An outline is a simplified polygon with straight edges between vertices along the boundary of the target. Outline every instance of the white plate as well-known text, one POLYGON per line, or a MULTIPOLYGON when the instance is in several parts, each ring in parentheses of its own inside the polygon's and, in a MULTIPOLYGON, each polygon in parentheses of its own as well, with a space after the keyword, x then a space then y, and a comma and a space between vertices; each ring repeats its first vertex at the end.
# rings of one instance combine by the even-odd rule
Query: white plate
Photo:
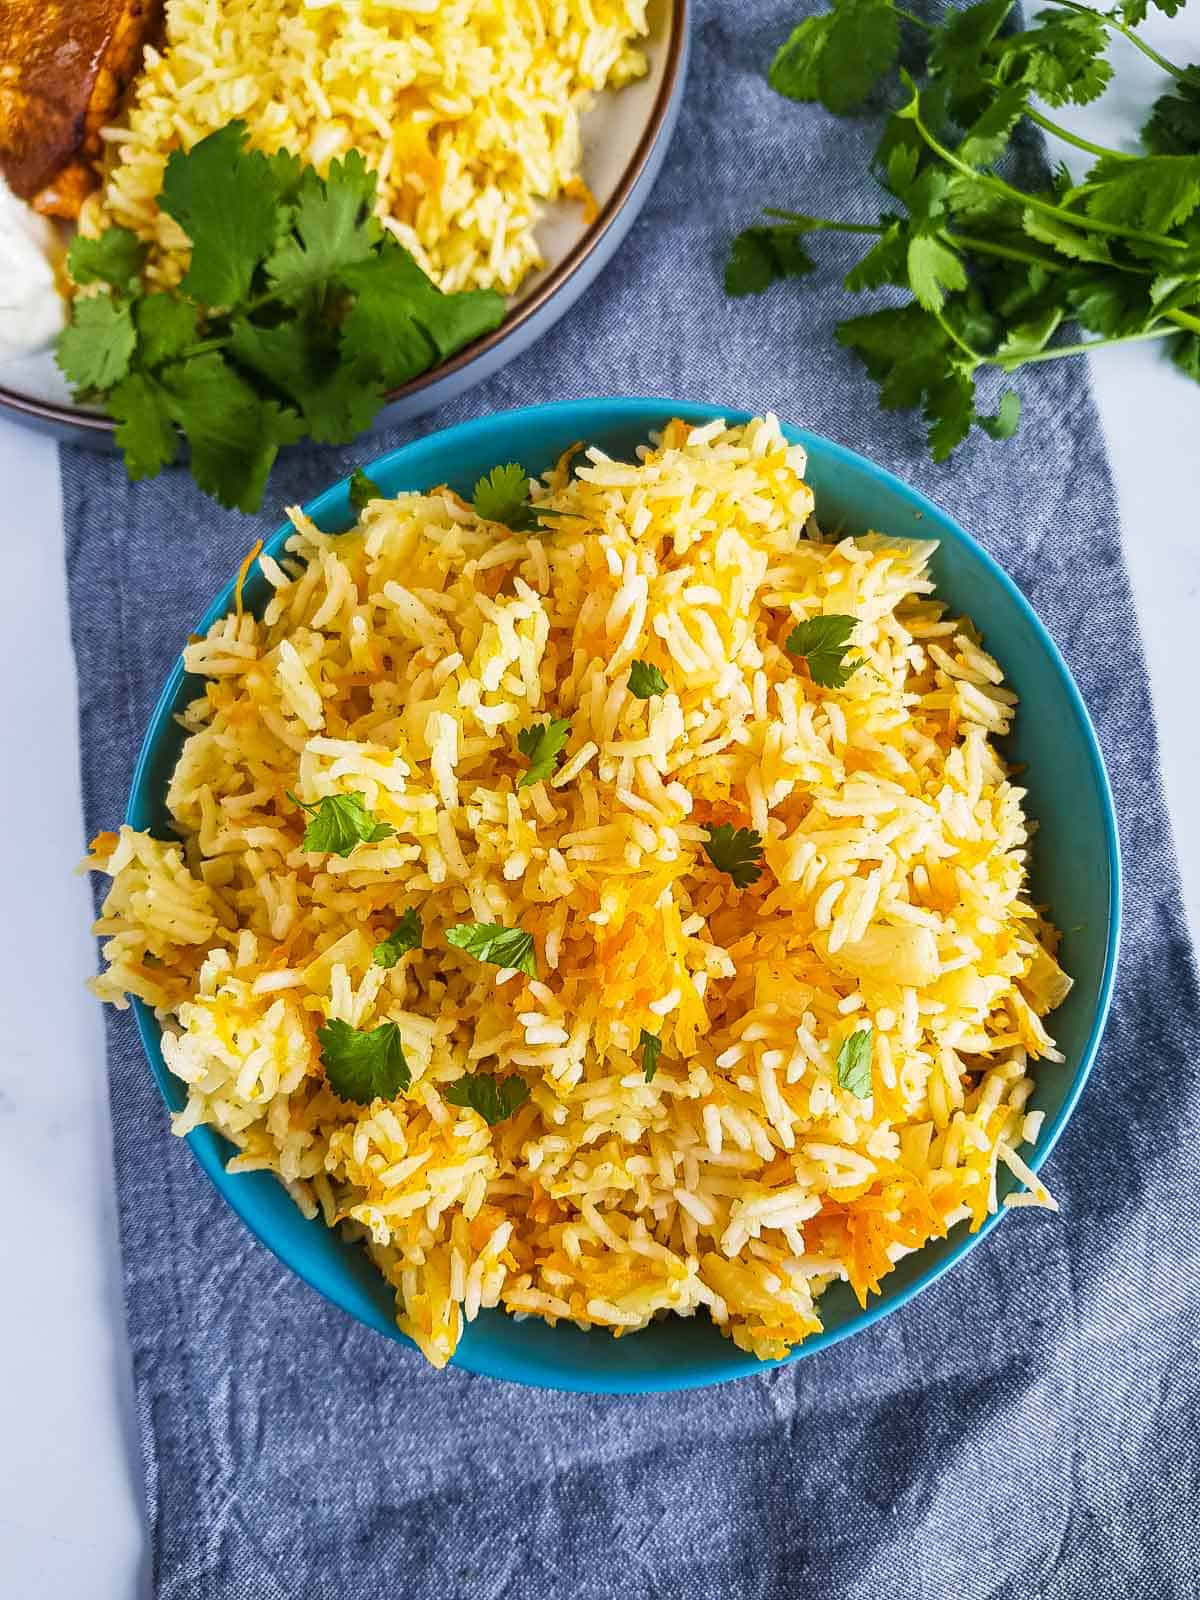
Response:
MULTIPOLYGON (((595 197, 599 214, 585 225, 577 201, 550 204, 535 231, 546 264, 522 283, 501 326, 395 392, 374 423, 375 428, 424 412, 449 400, 504 366, 556 322, 600 272, 624 237, 645 200, 660 167, 676 120, 686 72, 689 0, 652 0, 649 10, 650 34, 644 46, 650 68, 643 78, 625 88, 600 94, 582 120, 583 178, 595 197)), ((0 408, 37 428, 101 447, 112 448, 112 425, 102 412, 75 403, 50 350, 0 362, 0 408)))

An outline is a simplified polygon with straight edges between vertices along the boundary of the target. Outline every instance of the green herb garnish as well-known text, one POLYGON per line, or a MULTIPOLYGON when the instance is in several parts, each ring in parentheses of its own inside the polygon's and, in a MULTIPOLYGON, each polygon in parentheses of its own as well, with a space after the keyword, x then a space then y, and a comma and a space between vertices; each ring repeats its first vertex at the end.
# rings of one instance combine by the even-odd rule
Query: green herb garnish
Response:
POLYGON ((356 792, 325 796, 314 804, 304 802, 288 790, 286 796, 311 816, 303 837, 302 846, 306 851, 333 854, 347 858, 358 844, 376 842, 395 834, 396 830, 391 824, 381 822, 366 808, 364 796, 356 792))
MULTIPOLYGON (((841 232, 866 247, 843 281, 847 291, 901 289, 911 298, 837 323, 835 338, 861 361, 877 384, 884 409, 921 409, 932 456, 943 461, 977 425, 995 439, 1009 438, 1020 423, 1020 396, 1003 381, 1020 369, 1133 340, 1162 340, 1180 370, 1200 381, 1200 68, 1175 66, 1132 32, 1147 12, 1146 0, 1127 0, 1102 13, 1072 0, 1055 0, 1026 27, 1007 31, 1013 0, 990 0, 948 12, 932 26, 890 0, 834 0, 829 10, 804 19, 776 55, 768 79, 779 94, 842 114, 858 109, 885 79, 899 77, 907 99, 885 122, 873 170, 886 195, 877 223, 773 209, 734 240, 725 274, 728 293, 741 296, 814 269, 803 240, 818 233, 841 232), (1103 92, 1113 74, 1104 54, 1114 31, 1127 37, 1173 80, 1172 91, 1159 97, 1142 132, 1143 155, 1099 147, 1053 121, 1042 108, 1087 103, 1103 92), (1060 166, 1050 178, 1023 187, 994 170, 1008 156, 1015 133, 1025 118, 1093 159, 1081 182, 1060 166), (903 35, 905 61, 922 61, 917 79, 896 70, 903 35), (991 408, 980 405, 979 381, 996 396, 991 408), (1061 332, 1067 322, 1083 328, 1085 339, 1061 332)), ((1155 0, 1172 16, 1181 0, 1155 0)))
POLYGON ((640 1035, 641 1062, 644 1078, 647 1083, 652 1082, 657 1069, 662 1048, 661 1039, 642 1028, 640 1035))
POLYGON ((487 1074, 476 1073, 465 1075, 444 1089, 444 1099, 452 1104, 474 1109, 491 1127, 506 1119, 529 1098, 529 1085, 519 1076, 512 1075, 502 1078, 487 1074))
POLYGON ((393 931, 373 947, 373 965, 388 969, 394 967, 402 955, 419 947, 422 940, 422 921, 418 912, 410 907, 403 912, 393 931))
POLYGON ((804 659, 813 682, 823 687, 839 688, 844 686, 862 663, 857 661, 847 666, 845 662, 846 651, 857 620, 853 615, 825 614, 799 624, 791 630, 785 642, 788 652, 804 659))
POLYGON ((247 124, 234 120, 185 151, 174 150, 166 165, 157 205, 189 236, 190 264, 177 290, 145 292, 140 284, 146 249, 130 231, 111 226, 97 240, 76 239, 67 262, 77 282, 104 284, 109 292, 77 299, 56 347, 57 362, 78 396, 104 405, 117 423, 115 436, 131 478, 151 477, 174 460, 179 428, 188 441, 191 473, 201 488, 224 504, 250 513, 261 505, 266 478, 280 446, 307 436, 320 443, 348 443, 370 425, 388 393, 501 323, 505 300, 492 290, 442 294, 374 216, 376 180, 356 151, 331 164, 324 178, 283 151, 270 157, 246 148, 247 124))
POLYGON ((756 830, 740 828, 736 830, 727 823, 706 828, 707 838, 703 843, 704 852, 714 867, 730 875, 737 888, 746 888, 761 876, 762 841, 756 830))
POLYGON ((836 1062, 838 1085, 861 1099, 869 1098, 872 1093, 872 1065, 873 1027, 869 1024, 848 1036, 840 1047, 836 1062))
POLYGON ((668 685, 662 673, 656 666, 641 660, 634 660, 631 665, 627 686, 631 694, 640 699, 646 699, 667 693, 668 685))
POLYGON ((361 513, 372 500, 383 497, 382 489, 360 468, 355 468, 349 480, 348 492, 351 505, 354 510, 361 513))
POLYGON ((518 732, 517 743, 519 751, 529 761, 529 770, 520 778, 518 787, 525 787, 547 779, 553 775, 570 732, 570 721, 552 717, 547 723, 532 725, 518 732))
POLYGON ((473 509, 480 518, 501 524, 515 531, 529 531, 537 526, 537 519, 530 500, 528 477, 520 463, 512 462, 493 468, 490 474, 478 480, 474 486, 473 509))
POLYGON ((505 969, 518 970, 530 977, 537 976, 536 960, 532 935, 518 928, 510 928, 497 924, 468 923, 453 926, 446 931, 446 939, 448 943, 481 961, 491 963, 505 969))
POLYGON ((342 1099, 365 1105, 377 1098, 392 1099, 410 1087, 411 1075, 403 1052, 399 1028, 394 1022, 386 1021, 371 1030, 357 1030, 341 1020, 332 1020, 316 1030, 328 1086, 342 1099))

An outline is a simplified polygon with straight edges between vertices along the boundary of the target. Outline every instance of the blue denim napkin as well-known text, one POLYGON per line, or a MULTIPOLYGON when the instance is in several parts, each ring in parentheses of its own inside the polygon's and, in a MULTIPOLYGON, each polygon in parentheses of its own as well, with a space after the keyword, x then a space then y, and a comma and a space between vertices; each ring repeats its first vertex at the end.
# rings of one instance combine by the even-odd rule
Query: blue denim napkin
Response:
MULTIPOLYGON (((920 486, 978 535, 1023 587, 1063 647, 1100 731, 1121 814, 1129 913, 1119 991, 1097 1071, 1046 1172, 1062 1214, 1022 1213, 914 1302, 844 1345, 725 1389, 621 1400, 529 1391, 426 1364, 353 1323, 282 1269, 225 1208, 168 1124, 127 1016, 109 1015, 108 1040, 126 1294, 156 1591, 163 1600, 543 1600, 676 1600, 1064 1600, 1195 1599, 1199 1525, 1200 1042, 1196 986, 1156 763, 1155 734, 1109 475, 1084 367, 1054 363, 1025 385, 1026 417, 1014 443, 970 442, 947 468, 930 465, 913 417, 881 413, 865 375, 830 337, 844 303, 836 243, 814 276, 757 301, 727 301, 719 283, 725 242, 765 200, 816 212, 874 205, 863 175, 876 124, 841 121, 770 95, 762 72, 799 8, 776 0, 700 1, 684 115, 664 174, 619 257, 555 331, 491 381, 419 428, 518 403, 592 393, 650 393, 768 408, 862 450, 920 486)), ((185 636, 260 526, 206 503, 180 469, 132 486, 117 461, 65 448, 62 461, 88 833, 118 822, 151 703, 185 636)), ((269 489, 271 506, 303 498, 347 470, 356 452, 309 451, 282 462, 269 489)), ((367 447, 373 453, 418 431, 410 426, 367 447)))

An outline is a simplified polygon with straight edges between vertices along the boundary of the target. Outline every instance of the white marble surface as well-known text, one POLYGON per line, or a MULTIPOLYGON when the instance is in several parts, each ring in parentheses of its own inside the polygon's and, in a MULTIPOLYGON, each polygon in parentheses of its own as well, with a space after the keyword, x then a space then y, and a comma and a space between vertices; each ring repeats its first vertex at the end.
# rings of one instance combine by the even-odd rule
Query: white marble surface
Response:
MULTIPOLYGON (((0 1330, 0 1567, 5 1597, 96 1596, 117 1600, 149 1594, 149 1573, 120 1291, 101 1025, 82 985, 94 962, 85 885, 70 874, 84 847, 77 760, 75 679, 68 637, 56 452, 51 443, 6 422, 0 425, 0 484, 6 555, 11 562, 9 623, 0 633, 0 733, 23 758, 0 766, 0 835, 16 844, 0 930, 0 1006, 7 1044, 0 1062, 0 1274, 8 1292, 0 1330)), ((1181 670, 1183 647, 1200 627, 1200 389, 1174 373, 1152 346, 1132 346, 1093 362, 1093 377, 1107 433, 1157 710, 1164 771, 1193 932, 1200 931, 1200 729, 1191 674, 1181 670)), ((1157 90, 1155 72, 1127 47, 1119 48, 1119 84, 1100 108, 1063 113, 1061 120, 1101 141, 1113 139, 1157 90)), ((1200 18, 1185 15, 1169 24, 1157 19, 1144 31, 1183 61, 1200 59, 1200 18)))

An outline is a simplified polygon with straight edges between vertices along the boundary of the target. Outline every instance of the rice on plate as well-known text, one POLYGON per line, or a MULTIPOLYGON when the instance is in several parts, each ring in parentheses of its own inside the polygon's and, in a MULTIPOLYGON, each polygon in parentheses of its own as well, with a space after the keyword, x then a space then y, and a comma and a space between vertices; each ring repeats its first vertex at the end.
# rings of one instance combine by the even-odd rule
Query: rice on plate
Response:
POLYGON ((1038 1136, 1040 1115, 1026 1113, 1037 1058, 1060 1059, 1041 1019, 1067 994, 1054 931, 1027 898, 1027 822, 993 741, 1010 727, 1015 702, 970 622, 946 614, 926 573, 934 545, 820 535, 800 450, 770 416, 736 427, 671 424, 628 464, 588 449, 531 486, 515 469, 495 473, 470 506, 449 488, 369 500, 354 531, 325 536, 296 510, 285 560, 260 559, 274 592, 260 621, 239 606, 183 652, 187 669, 207 679, 167 794, 178 843, 123 828, 94 841, 88 865, 113 877, 98 925, 106 967, 94 990, 119 1007, 135 994, 158 1012, 167 1064, 189 1089, 175 1132, 209 1123, 236 1145, 230 1170, 276 1172, 303 1211, 359 1236, 396 1291, 398 1326, 440 1367, 482 1306, 629 1333, 659 1314, 706 1312, 743 1350, 774 1359, 820 1328, 820 1292, 842 1278, 864 1305, 901 1255, 995 1210, 998 1162, 1028 1185, 1006 1204, 1054 1204, 1018 1151, 1038 1136))
POLYGON ((377 176, 377 216, 444 292, 480 286, 510 292, 543 260, 534 233, 543 203, 565 195, 591 207, 581 180, 580 116, 593 94, 644 75, 647 63, 636 43, 647 35, 646 0, 449 0, 399 5, 373 0, 168 0, 163 45, 150 46, 120 123, 100 129, 106 149, 101 188, 84 203, 79 226, 88 235, 115 224, 131 229, 152 246, 146 277, 152 283, 173 285, 187 268, 188 238, 156 204, 170 151, 191 146, 235 118, 247 122, 251 146, 269 153, 283 148, 324 172, 331 161, 357 149, 377 176))

